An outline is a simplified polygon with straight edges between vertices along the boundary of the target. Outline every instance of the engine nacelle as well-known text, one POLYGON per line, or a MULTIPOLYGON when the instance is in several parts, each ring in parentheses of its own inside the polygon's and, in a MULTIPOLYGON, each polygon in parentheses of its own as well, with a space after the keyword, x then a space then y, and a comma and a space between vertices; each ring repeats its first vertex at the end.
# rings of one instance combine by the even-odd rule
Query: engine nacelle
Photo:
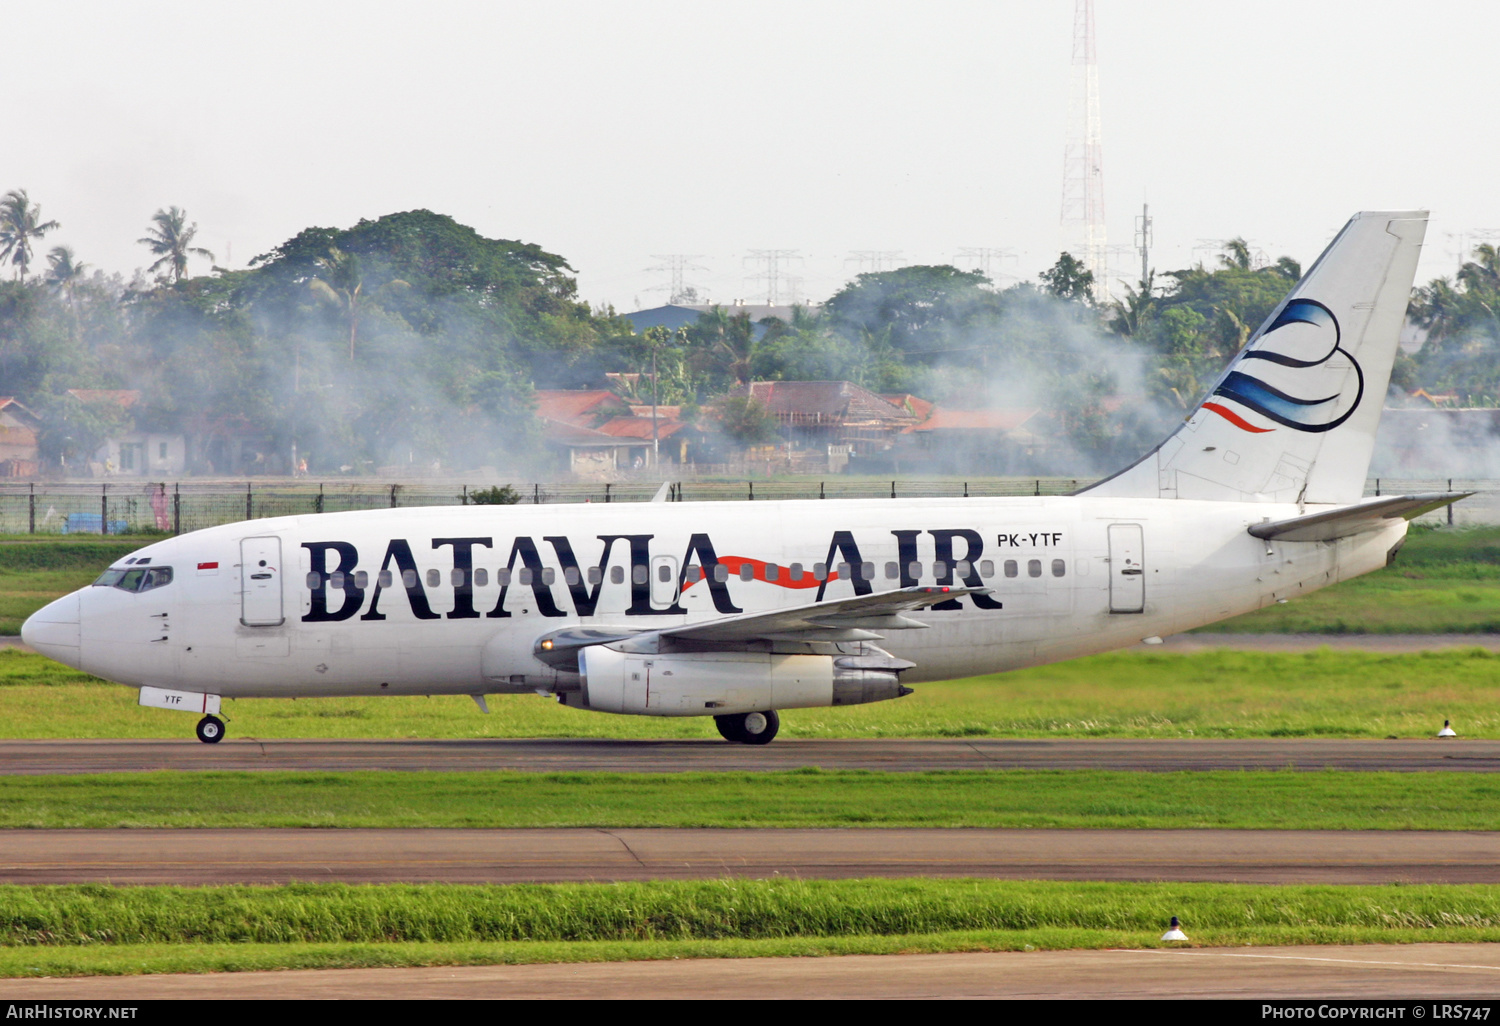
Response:
POLYGON ((895 671, 836 665, 842 661, 830 656, 737 652, 642 654, 621 652, 600 645, 580 650, 578 658, 582 681, 581 693, 560 696, 565 703, 603 712, 664 716, 699 716, 852 704, 896 698, 911 691, 899 684, 895 671))

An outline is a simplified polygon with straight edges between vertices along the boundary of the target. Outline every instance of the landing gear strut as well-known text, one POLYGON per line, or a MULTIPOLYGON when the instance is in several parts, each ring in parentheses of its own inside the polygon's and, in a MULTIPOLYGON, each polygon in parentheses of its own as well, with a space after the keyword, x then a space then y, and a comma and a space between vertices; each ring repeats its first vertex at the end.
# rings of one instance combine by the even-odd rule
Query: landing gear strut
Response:
POLYGON ((211 744, 219 742, 223 738, 225 730, 224 723, 218 718, 212 715, 205 715, 198 723, 196 729, 197 737, 204 743, 211 744))
POLYGON ((713 717, 721 735, 727 740, 739 743, 761 745, 767 744, 776 737, 779 727, 779 715, 774 711, 718 716, 713 717))

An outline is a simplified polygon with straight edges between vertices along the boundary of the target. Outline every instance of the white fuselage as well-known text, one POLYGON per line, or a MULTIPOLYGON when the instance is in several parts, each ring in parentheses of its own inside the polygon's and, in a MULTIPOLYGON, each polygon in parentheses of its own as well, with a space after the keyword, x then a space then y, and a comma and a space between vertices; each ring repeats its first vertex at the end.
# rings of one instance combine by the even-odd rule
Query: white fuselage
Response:
POLYGON ((379 694, 476 694, 554 689, 559 672, 534 654, 538 638, 573 625, 643 631, 911 586, 952 584, 993 590, 919 613, 928 629, 892 630, 878 643, 892 655, 915 663, 904 681, 937 680, 1006 670, 1110 650, 1218 621, 1379 568, 1405 536, 1406 521, 1332 542, 1265 542, 1247 534, 1247 526, 1309 512, 1291 504, 1083 497, 453 507, 343 513, 258 520, 205 530, 149 545, 115 566, 171 567, 172 583, 139 593, 95 585, 58 600, 40 620, 78 623, 76 638, 63 628, 37 635, 42 652, 110 681, 235 697, 379 694), (718 564, 719 573, 684 583, 685 570, 718 564))

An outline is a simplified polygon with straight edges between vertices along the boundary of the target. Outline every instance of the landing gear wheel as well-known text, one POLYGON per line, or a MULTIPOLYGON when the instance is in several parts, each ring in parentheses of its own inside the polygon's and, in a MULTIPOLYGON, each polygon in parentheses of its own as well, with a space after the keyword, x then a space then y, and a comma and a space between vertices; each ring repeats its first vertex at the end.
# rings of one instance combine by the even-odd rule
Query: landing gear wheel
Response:
POLYGON ((217 743, 223 738, 225 731, 224 723, 216 717, 211 715, 206 715, 198 723, 196 729, 197 736, 201 742, 209 744, 217 743))
POLYGON ((774 739, 779 729, 779 715, 774 711, 764 711, 714 717, 717 728, 726 740, 747 744, 764 745, 774 739))

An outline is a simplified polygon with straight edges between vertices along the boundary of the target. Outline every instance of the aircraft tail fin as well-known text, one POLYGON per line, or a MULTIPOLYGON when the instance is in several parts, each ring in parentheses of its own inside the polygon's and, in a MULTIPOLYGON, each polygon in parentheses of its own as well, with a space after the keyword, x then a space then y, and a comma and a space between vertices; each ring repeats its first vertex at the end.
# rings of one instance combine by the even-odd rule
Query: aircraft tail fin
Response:
POLYGON ((1361 498, 1427 221, 1426 211, 1362 212, 1354 216, 1224 371, 1201 404, 1167 440, 1133 466, 1079 493, 1089 495, 1278 502, 1351 503, 1361 498))

